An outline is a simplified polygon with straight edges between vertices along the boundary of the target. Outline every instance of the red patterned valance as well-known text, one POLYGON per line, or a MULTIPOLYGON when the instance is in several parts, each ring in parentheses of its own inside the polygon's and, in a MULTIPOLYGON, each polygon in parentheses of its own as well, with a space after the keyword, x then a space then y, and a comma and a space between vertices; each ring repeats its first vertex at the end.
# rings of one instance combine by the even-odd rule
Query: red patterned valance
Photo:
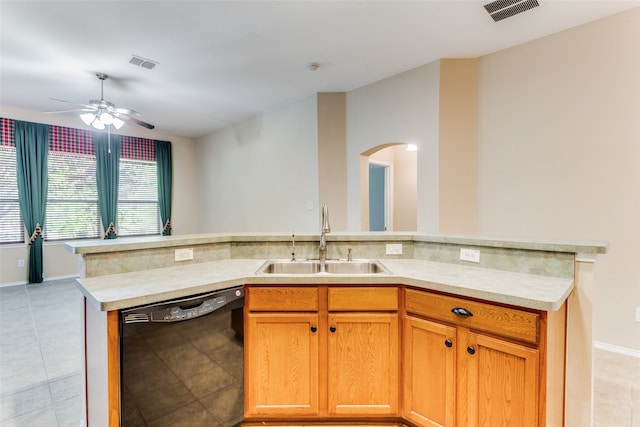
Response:
MULTIPOLYGON (((95 155, 95 151, 93 143, 93 136, 96 132, 80 129, 51 125, 49 133, 49 150, 79 154, 95 155)), ((127 136, 121 136, 121 158, 145 161, 156 161, 155 140, 143 138, 127 136)), ((0 146, 15 146, 15 123, 13 119, 3 118, 0 117, 0 146)))
POLYGON ((126 136, 122 136, 121 140, 120 157, 123 158, 135 160, 150 161, 156 161, 155 142, 154 140, 142 138, 126 136))
POLYGON ((84 130, 51 125, 49 133, 49 150, 52 151, 65 152, 77 154, 82 154, 95 155, 95 151, 92 140, 92 132, 84 130))
POLYGON ((15 146, 15 128, 13 120, 4 118, 0 118, 0 146, 15 146))

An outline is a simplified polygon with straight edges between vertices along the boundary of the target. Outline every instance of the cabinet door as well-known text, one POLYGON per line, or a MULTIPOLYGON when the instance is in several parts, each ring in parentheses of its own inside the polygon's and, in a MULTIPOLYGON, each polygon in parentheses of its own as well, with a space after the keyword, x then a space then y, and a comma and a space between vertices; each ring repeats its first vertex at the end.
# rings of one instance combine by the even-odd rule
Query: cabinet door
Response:
POLYGON ((447 325, 408 316, 404 320, 404 328, 403 345, 404 361, 403 369, 404 377, 404 417, 420 426, 439 427, 454 427, 455 421, 456 347, 456 328, 447 325))
POLYGON ((399 368, 398 315, 387 313, 329 313, 328 352, 328 410, 330 414, 398 415, 399 368))
POLYGON ((318 315, 314 313, 249 313, 247 317, 247 336, 245 350, 245 416, 268 415, 314 415, 318 413, 318 315))
POLYGON ((458 340, 460 344, 458 351, 458 366, 459 390, 458 425, 472 427, 490 426, 495 427, 538 427, 539 350, 471 332, 464 328, 458 328, 458 340))

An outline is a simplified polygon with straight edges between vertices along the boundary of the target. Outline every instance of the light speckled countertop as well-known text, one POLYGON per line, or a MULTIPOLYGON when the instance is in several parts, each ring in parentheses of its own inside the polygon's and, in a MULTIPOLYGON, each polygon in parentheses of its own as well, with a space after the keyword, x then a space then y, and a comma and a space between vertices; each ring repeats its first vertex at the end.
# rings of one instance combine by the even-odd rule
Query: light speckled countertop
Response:
MULTIPOLYGON (((502 248, 574 253, 606 253, 608 244, 602 241, 582 240, 546 240, 488 237, 416 233, 412 232, 334 232, 326 236, 328 241, 362 241, 366 242, 385 241, 406 241, 455 244, 502 248)), ((65 246, 68 251, 75 254, 103 253, 117 251, 138 250, 148 248, 175 247, 206 244, 210 243, 271 242, 289 242, 292 234, 275 232, 253 233, 248 232, 231 234, 219 233, 184 235, 132 237, 119 238, 112 240, 82 240, 65 242, 65 246)), ((319 238, 318 233, 296 233, 296 242, 312 241, 317 242, 319 238)))
POLYGON ((438 291, 500 303, 546 311, 554 311, 561 307, 575 285, 572 279, 536 275, 413 259, 386 259, 380 261, 392 274, 344 275, 325 274, 289 275, 254 274, 266 260, 262 259, 229 259, 194 264, 80 279, 80 288, 86 297, 102 311, 116 310, 208 292, 246 284, 257 284, 272 285, 277 284, 308 285, 327 284, 331 285, 350 284, 397 284, 438 291))

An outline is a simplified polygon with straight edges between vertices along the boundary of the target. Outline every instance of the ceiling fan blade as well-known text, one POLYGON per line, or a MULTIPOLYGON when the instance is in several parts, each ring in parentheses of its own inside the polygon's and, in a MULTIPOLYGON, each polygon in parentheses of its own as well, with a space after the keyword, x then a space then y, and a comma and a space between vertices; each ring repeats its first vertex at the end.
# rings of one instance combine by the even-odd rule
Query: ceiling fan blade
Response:
POLYGON ((96 110, 89 108, 75 108, 77 109, 62 110, 50 111, 46 111, 42 113, 44 114, 54 114, 63 113, 82 112, 93 112, 96 110))
POLYGON ((153 125, 138 119, 125 114, 117 114, 117 117, 123 120, 128 122, 132 122, 146 128, 151 130, 155 128, 155 126, 153 125))
POLYGON ((131 115, 140 116, 140 115, 141 114, 134 110, 125 108, 115 108, 114 111, 114 113, 121 114, 123 114, 131 116, 131 115))
POLYGON ((65 100, 61 99, 53 98, 48 98, 51 100, 55 101, 62 102, 79 106, 83 107, 87 109, 91 109, 91 111, 97 110, 95 109, 97 108, 93 105, 87 104, 81 104, 65 100))

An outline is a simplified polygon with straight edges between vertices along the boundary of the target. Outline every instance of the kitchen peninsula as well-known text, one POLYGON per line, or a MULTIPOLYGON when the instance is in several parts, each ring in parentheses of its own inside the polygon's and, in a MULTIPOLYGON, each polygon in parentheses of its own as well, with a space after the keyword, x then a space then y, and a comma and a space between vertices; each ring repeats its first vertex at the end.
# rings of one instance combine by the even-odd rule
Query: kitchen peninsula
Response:
MULTIPOLYGON (((252 340, 251 327, 265 315, 279 315, 268 307, 271 293, 281 291, 317 295, 315 306, 298 309, 294 305, 277 309, 284 314, 301 310, 315 314, 321 323, 342 313, 374 317, 383 312, 395 336, 381 348, 389 351, 389 373, 393 385, 385 391, 388 402, 362 411, 346 404, 334 404, 332 391, 321 384, 312 393, 314 408, 300 419, 395 419, 426 426, 429 418, 415 401, 421 391, 410 377, 410 336, 424 324, 437 329, 447 347, 456 348, 457 341, 464 342, 457 354, 458 378, 469 373, 461 371, 474 364, 461 361, 482 345, 515 344, 524 355, 528 374, 540 379, 532 382, 533 400, 541 404, 522 409, 536 425, 589 426, 592 421, 593 368, 592 305, 595 284, 594 271, 595 256, 606 252, 606 242, 529 241, 399 233, 332 233, 327 240, 327 259, 346 259, 350 249, 354 259, 378 259, 390 274, 336 275, 323 274, 282 275, 255 274, 267 259, 291 259, 292 244, 290 235, 270 233, 225 235, 216 234, 69 242, 65 248, 79 257, 79 286, 85 296, 85 329, 88 426, 119 426, 119 310, 236 286, 245 286, 250 304, 245 309, 245 319, 252 315, 246 340, 252 340), (450 314, 449 304, 470 306, 477 313, 470 322, 450 314), (478 262, 460 260, 461 249, 480 252, 478 262), (189 260, 176 261, 176 252, 185 250, 189 260), (517 323, 500 323, 505 317, 517 323), (373 291, 377 301, 367 300, 373 291), (382 303, 376 297, 384 294, 382 303)), ((245 383, 247 421, 286 420, 281 410, 265 408, 252 393, 257 384, 245 383)), ((318 234, 296 235, 295 252, 296 259, 318 258, 318 234)), ((475 425, 472 413, 444 413, 443 418, 475 425)), ((467 395, 467 391, 455 391, 448 378, 448 396, 467 395)), ((249 342, 244 354, 255 354, 249 342)), ((469 407, 468 402, 457 402, 456 408, 469 407)), ((326 359, 326 350, 319 349, 321 359, 326 359)), ((320 342, 331 341, 319 332, 320 342)))

